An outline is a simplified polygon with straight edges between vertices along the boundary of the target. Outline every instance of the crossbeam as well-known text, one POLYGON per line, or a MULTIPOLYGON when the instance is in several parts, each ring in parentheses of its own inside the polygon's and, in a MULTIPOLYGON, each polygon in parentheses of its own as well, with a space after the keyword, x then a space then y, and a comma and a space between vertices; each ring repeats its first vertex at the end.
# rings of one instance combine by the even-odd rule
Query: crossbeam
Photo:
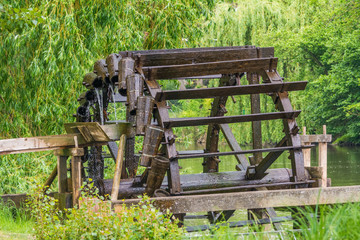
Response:
POLYGON ((314 147, 314 145, 304 145, 302 146, 291 146, 283 147, 269 148, 255 149, 238 151, 224 152, 201 153, 197 154, 193 154, 177 155, 177 159, 187 159, 192 158, 207 157, 224 156, 231 155, 246 154, 262 152, 282 152, 286 150, 290 150, 308 148, 314 147))
POLYGON ((167 66, 145 67, 144 66, 143 71, 146 77, 151 80, 172 79, 182 77, 202 76, 206 75, 223 74, 233 74, 241 72, 254 72, 262 70, 267 70, 269 71, 276 70, 278 58, 258 58, 242 60, 238 60, 215 62, 210 62, 194 64, 172 65, 167 66))
MULTIPOLYGON (((168 197, 162 197, 151 199, 153 201, 153 205, 162 211, 166 211, 168 208, 173 214, 181 213, 196 212, 219 211, 223 210, 244 209, 275 207, 287 207, 304 206, 322 204, 331 204, 355 202, 360 202, 360 185, 356 186, 320 188, 296 189, 276 190, 227 193, 203 195, 168 197)), ((113 201, 112 206, 116 213, 122 211, 122 205, 124 204, 128 206, 139 204, 142 199, 131 199, 123 201, 113 201)))
POLYGON ((291 111, 287 112, 280 112, 264 113, 245 115, 230 116, 210 117, 205 117, 183 118, 172 118, 162 122, 166 128, 179 127, 192 126, 196 126, 212 124, 219 124, 234 123, 243 122, 260 121, 264 120, 287 119, 291 119, 295 118, 299 115, 301 111, 291 111))
MULTIPOLYGON (((106 145, 108 142, 89 141, 80 133, 70 133, 72 134, 59 135, 43 136, 24 138, 20 138, 8 139, 0 140, 0 155, 20 153, 52 150, 68 148, 75 148, 75 142, 74 137, 76 137, 78 142, 79 147, 83 147, 95 144, 102 145, 106 145)), ((129 127, 129 123, 121 123, 117 124, 107 125, 102 125, 101 128, 108 137, 110 141, 114 141, 119 140, 121 134, 127 133, 129 127)))
POLYGON ((231 48, 209 49, 199 50, 197 49, 185 51, 167 52, 156 52, 146 53, 140 54, 140 56, 137 60, 141 66, 161 66, 170 65, 189 64, 209 62, 227 61, 232 60, 250 59, 260 57, 274 57, 274 48, 270 47, 268 48, 260 48, 258 54, 258 49, 254 48, 231 48))
POLYGON ((268 93, 288 91, 295 91, 304 90, 307 84, 307 81, 300 81, 296 82, 291 82, 268 84, 256 84, 250 85, 218 87, 210 88, 189 89, 185 90, 174 90, 159 92, 157 93, 156 98, 157 101, 166 100, 192 99, 209 98, 224 96, 242 95, 249 94, 268 93))

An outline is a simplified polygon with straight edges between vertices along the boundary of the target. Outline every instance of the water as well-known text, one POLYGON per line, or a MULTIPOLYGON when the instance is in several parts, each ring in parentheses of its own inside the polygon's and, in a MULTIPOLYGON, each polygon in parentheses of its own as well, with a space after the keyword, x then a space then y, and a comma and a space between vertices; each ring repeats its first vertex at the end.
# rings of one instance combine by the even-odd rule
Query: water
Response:
MULTIPOLYGON (((360 185, 360 147, 342 147, 335 145, 328 145, 328 176, 332 181, 332 186, 360 185)), ((179 165, 182 167, 181 172, 183 174, 202 173, 202 158, 198 158, 196 159, 183 159, 179 160, 179 165)), ((222 172, 227 171, 235 171, 235 167, 238 162, 234 156, 224 156, 220 158, 221 161, 218 169, 222 172)), ((271 167, 272 168, 291 168, 291 163, 288 157, 288 150, 281 155, 271 167)), ((204 145, 196 144, 189 145, 187 144, 176 144, 177 150, 202 150, 206 147, 204 145)), ((316 146, 311 151, 311 166, 317 166, 318 156, 318 147, 316 146)), ((231 151, 231 149, 225 144, 219 146, 220 152, 231 151)), ((250 149, 250 146, 243 146, 242 149, 250 149)), ((267 152, 262 155, 266 156, 267 152)), ((247 154, 248 156, 252 154, 247 154)))
POLYGON ((103 125, 104 125, 103 111, 102 98, 102 90, 101 92, 99 88, 95 88, 95 90, 97 97, 99 107, 100 115, 100 124, 103 125))
POLYGON ((117 120, 116 107, 115 96, 115 92, 112 85, 110 83, 110 88, 112 96, 114 111, 115 120, 114 118, 115 122, 117 120))

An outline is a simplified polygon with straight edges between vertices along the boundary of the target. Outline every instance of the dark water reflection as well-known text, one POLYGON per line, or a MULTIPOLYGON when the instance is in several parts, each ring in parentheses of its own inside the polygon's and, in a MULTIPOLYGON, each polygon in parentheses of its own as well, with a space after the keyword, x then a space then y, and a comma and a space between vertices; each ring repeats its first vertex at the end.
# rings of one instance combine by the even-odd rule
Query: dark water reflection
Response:
MULTIPOLYGON (((328 177, 332 179, 332 186, 360 185, 360 147, 341 147, 334 145, 328 145, 328 177)), ((203 159, 199 158, 197 159, 185 159, 179 160, 179 164, 183 169, 181 170, 182 174, 201 173, 202 171, 202 163, 203 159)), ((235 171, 235 167, 237 162, 234 156, 224 156, 220 158, 220 172, 229 171, 235 171)), ((291 168, 291 164, 288 158, 288 151, 282 154, 277 161, 273 164, 271 168, 291 168)), ((194 144, 191 145, 187 144, 177 144, 177 150, 200 150, 204 149, 204 145, 194 144)), ((312 166, 317 166, 318 154, 318 147, 314 147, 311 151, 312 166)), ((226 144, 219 146, 221 152, 226 151, 232 151, 226 144)), ((249 149, 249 146, 243 146, 242 149, 249 149)), ((267 152, 262 155, 266 156, 267 152)))

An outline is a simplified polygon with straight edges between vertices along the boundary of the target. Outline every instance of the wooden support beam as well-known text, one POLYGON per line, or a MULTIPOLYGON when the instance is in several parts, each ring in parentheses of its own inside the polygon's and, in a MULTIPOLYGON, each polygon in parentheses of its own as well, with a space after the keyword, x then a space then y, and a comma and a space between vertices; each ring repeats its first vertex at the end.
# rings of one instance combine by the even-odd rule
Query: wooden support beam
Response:
POLYGON ((305 81, 301 81, 297 82, 290 82, 270 84, 257 84, 237 86, 226 86, 211 88, 204 88, 181 90, 171 90, 159 92, 156 95, 156 101, 167 100, 192 99, 209 98, 224 96, 242 95, 251 94, 270 93, 274 92, 291 91, 295 91, 304 90, 306 86, 307 82, 305 81))
MULTIPOLYGON (((85 139, 81 133, 73 133, 69 134, 63 135, 43 136, 25 138, 5 139, 0 141, 0 155, 20 153, 42 151, 46 151, 59 149, 74 148, 75 146, 74 137, 77 137, 78 141, 79 147, 83 147, 92 145, 96 144, 101 145, 107 144, 107 142, 89 142, 85 139)), ((113 141, 119 140, 121 134, 127 133, 128 129, 129 123, 118 123, 120 124, 102 125, 101 127, 110 140, 113 141)))
MULTIPOLYGON (((303 154, 301 149, 296 149, 290 152, 290 156, 292 167, 293 177, 293 181, 302 181, 306 178, 305 174, 303 154)), ((294 118, 283 120, 284 131, 287 137, 289 146, 297 146, 301 145, 300 135, 298 134, 299 128, 294 118)), ((285 90, 284 92, 278 92, 277 94, 273 94, 272 96, 274 103, 279 111, 285 111, 285 112, 294 110, 289 99, 288 94, 285 90)), ((283 81, 277 71, 265 71, 266 77, 269 79, 263 79, 269 81, 272 83, 278 83, 283 81)))
MULTIPOLYGON (((156 116, 160 127, 164 128, 164 135, 166 152, 167 156, 170 161, 170 164, 168 172, 168 183, 171 194, 179 194, 182 190, 181 188, 180 177, 178 159, 176 158, 177 154, 176 148, 174 143, 175 141, 175 137, 173 133, 172 129, 166 128, 165 129, 164 122, 169 120, 169 115, 166 103, 166 101, 161 101, 156 103, 157 109, 156 116)), ((145 80, 146 87, 154 99, 157 93, 162 90, 159 85, 155 80, 145 80)))
MULTIPOLYGON (((322 167, 323 171, 322 178, 322 187, 327 187, 327 142, 319 142, 319 167, 322 167)), ((323 135, 326 136, 326 125, 323 125, 323 135)))
MULTIPOLYGON (((302 152, 303 150, 304 163, 304 167, 310 167, 311 165, 311 149, 303 149, 302 152)), ((300 136, 300 137, 302 144, 306 144, 307 145, 312 143, 308 141, 302 141, 304 140, 304 136, 306 136, 306 128, 304 125, 303 130, 303 135, 300 136)), ((305 139, 308 140, 310 139, 305 139)))
POLYGON ((111 196, 111 200, 113 201, 118 199, 118 195, 120 183, 122 168, 123 161, 124 157, 125 147, 126 140, 126 136, 127 135, 123 134, 120 139, 118 151, 116 159, 116 163, 113 184, 111 196))
POLYGON ((261 113, 256 114, 244 115, 232 116, 210 117, 205 117, 183 118, 172 118, 166 121, 163 121, 163 123, 166 128, 179 127, 192 126, 196 126, 212 124, 216 124, 233 123, 243 122, 260 121, 264 120, 287 119, 294 119, 299 115, 301 111, 287 111, 283 112, 261 113))
POLYGON ((77 154, 73 154, 71 157, 71 176, 72 182, 73 206, 74 206, 78 205, 81 192, 82 180, 82 160, 81 158, 84 154, 84 150, 81 148, 79 148, 72 152, 77 152, 77 154))
POLYGON ((153 80, 158 79, 172 79, 182 77, 202 76, 206 75, 223 74, 233 74, 241 72, 254 72, 259 71, 263 69, 271 71, 272 70, 276 70, 278 58, 263 58, 259 59, 255 58, 256 59, 237 60, 216 62, 212 62, 193 64, 175 65, 152 67, 144 67, 143 71, 147 79, 153 80))
POLYGON ((46 181, 44 185, 43 191, 44 193, 48 190, 55 179, 57 175, 58 171, 57 166, 55 166, 55 167, 46 181))
MULTIPOLYGON (((261 149, 262 147, 262 136, 261 125, 261 121, 252 121, 252 144, 254 149, 261 149)), ((261 112, 260 105, 260 95, 258 94, 251 94, 250 96, 251 108, 251 114, 258 114, 261 112)), ((259 84, 260 80, 260 76, 255 72, 247 72, 247 79, 250 85, 251 84, 259 84)), ((249 158, 252 165, 259 164, 262 160, 262 153, 258 152, 255 152, 253 158, 249 158)))
MULTIPOLYGON (((266 175, 266 171, 275 161, 283 152, 284 151, 278 151, 274 152, 270 152, 260 163, 258 163, 255 167, 251 166, 247 169, 247 177, 250 179, 259 179, 265 176, 266 175), (254 171, 251 170, 254 169, 254 171)), ((287 138, 285 136, 276 146, 277 147, 275 148, 287 146, 286 145, 287 138)), ((311 149, 309 148, 303 148, 306 149, 311 149)))
MULTIPOLYGON (((129 55, 136 56, 140 54, 141 55, 164 54, 168 54, 185 53, 189 52, 190 53, 195 51, 198 52, 210 51, 219 50, 239 49, 246 48, 255 47, 250 45, 246 45, 244 46, 240 46, 220 47, 212 47, 192 48, 187 48, 169 49, 165 49, 145 50, 123 51, 120 51, 119 54, 124 57, 129 55)), ((274 48, 272 47, 271 46, 269 54, 273 54, 271 56, 275 55, 274 54, 274 48)))
POLYGON ((269 148, 255 149, 238 151, 226 152, 218 152, 198 154, 191 154, 181 155, 177 155, 176 158, 180 159, 197 158, 202 157, 221 156, 233 155, 244 154, 254 153, 261 152, 259 153, 266 152, 282 152, 286 150, 295 150, 305 148, 310 148, 314 146, 315 145, 309 145, 305 146, 289 146, 283 147, 269 148))
MULTIPOLYGON (((218 48, 198 49, 200 48, 185 50, 171 50, 159 52, 154 51, 142 53, 136 53, 134 54, 140 56, 136 59, 139 65, 144 66, 152 66, 189 64, 209 62, 226 61, 233 60, 248 59, 257 58, 257 53, 256 49, 252 48, 234 47, 227 48, 218 48)), ((261 48, 262 52, 261 57, 274 57, 274 48, 270 47, 268 48, 261 48)))
MULTIPOLYGON (((279 207, 288 207, 303 206, 321 204, 332 204, 354 202, 359 202, 360 196, 360 186, 350 186, 346 187, 315 188, 301 189, 276 190, 228 193, 205 195, 184 196, 152 198, 154 206, 165 212, 167 208, 173 213, 180 213, 227 210, 256 208, 279 207)), ((123 203, 129 206, 140 203, 141 199, 130 199, 123 201, 117 201, 111 202, 115 212, 121 212, 123 203)))
MULTIPOLYGON (((220 124, 220 127, 225 138, 232 151, 242 151, 242 150, 231 130, 228 124, 220 124)), ((237 160, 239 164, 240 165, 237 165, 240 170, 246 170, 249 165, 249 163, 245 155, 243 154, 236 154, 235 157, 237 160)))

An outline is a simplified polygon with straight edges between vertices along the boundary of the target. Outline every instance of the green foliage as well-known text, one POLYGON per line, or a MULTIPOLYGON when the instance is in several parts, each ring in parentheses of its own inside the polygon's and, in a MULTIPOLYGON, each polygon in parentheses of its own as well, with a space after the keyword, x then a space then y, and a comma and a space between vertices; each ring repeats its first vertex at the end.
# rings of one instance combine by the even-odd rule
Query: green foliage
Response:
POLYGON ((300 212, 305 216, 299 219, 299 225, 302 230, 301 239, 311 240, 324 239, 359 239, 360 235, 360 232, 357 226, 360 222, 360 208, 359 204, 353 204, 349 203, 349 204, 330 206, 317 206, 314 211, 308 209, 300 212), (318 214, 319 218, 314 217, 314 214, 318 214))
POLYGON ((32 195, 30 205, 32 214, 36 222, 36 227, 33 234, 39 239, 180 239, 183 233, 182 229, 178 228, 177 224, 177 220, 173 221, 171 215, 162 213, 153 207, 148 197, 143 197, 139 205, 129 207, 123 206, 120 212, 116 213, 111 210, 110 203, 97 198, 96 193, 90 185, 85 188, 90 192, 83 191, 79 206, 62 212, 56 209, 57 202, 54 198, 44 195, 39 191, 32 195))
POLYGON ((30 217, 28 211, 23 208, 21 208, 17 209, 12 203, 3 203, 1 199, 0 200, 0 238, 2 238, 1 233, 2 232, 20 233, 24 234, 28 234, 32 232, 33 225, 34 223, 30 217))

